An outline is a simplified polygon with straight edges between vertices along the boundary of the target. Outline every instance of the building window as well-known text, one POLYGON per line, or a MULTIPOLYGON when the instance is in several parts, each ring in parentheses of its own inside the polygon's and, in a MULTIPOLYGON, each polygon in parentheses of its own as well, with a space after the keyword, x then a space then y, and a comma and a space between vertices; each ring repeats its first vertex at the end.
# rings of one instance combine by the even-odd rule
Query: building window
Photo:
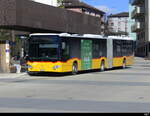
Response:
POLYGON ((111 26, 114 26, 114 23, 111 23, 111 26))

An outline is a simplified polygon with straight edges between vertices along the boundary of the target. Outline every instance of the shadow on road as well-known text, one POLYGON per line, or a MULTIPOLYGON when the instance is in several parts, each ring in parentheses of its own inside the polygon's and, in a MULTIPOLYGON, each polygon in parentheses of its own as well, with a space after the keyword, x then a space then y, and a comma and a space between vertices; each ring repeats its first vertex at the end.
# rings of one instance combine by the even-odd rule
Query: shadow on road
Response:
MULTIPOLYGON (((38 76, 51 77, 49 76, 56 77, 60 77, 73 76, 71 72, 65 73, 59 73, 45 72, 41 72, 39 73, 35 73, 29 76, 34 76, 32 77, 37 76, 38 76)), ((94 73, 98 73, 99 71, 99 75, 101 73, 100 70, 96 69, 98 70, 90 70, 84 71, 80 71, 77 75, 89 74, 90 72, 90 74, 94 73)), ((104 71, 104 72, 108 73, 106 72, 118 70, 124 70, 132 68, 130 67, 126 67, 126 69, 122 69, 121 67, 117 67, 117 68, 108 69, 104 71)))

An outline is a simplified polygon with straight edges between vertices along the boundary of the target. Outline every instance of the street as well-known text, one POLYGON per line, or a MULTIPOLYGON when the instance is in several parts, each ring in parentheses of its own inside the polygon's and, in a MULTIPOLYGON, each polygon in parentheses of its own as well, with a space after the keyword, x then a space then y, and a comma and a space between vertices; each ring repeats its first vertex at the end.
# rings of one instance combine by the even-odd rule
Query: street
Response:
POLYGON ((135 65, 131 66, 126 69, 116 69, 110 70, 103 72, 93 71, 85 73, 81 73, 75 76, 71 75, 58 76, 56 75, 34 76, 31 77, 24 73, 20 74, 6 74, 0 73, 0 112, 55 112, 101 112, 111 113, 114 112, 150 112, 150 61, 139 58, 135 58, 135 65))

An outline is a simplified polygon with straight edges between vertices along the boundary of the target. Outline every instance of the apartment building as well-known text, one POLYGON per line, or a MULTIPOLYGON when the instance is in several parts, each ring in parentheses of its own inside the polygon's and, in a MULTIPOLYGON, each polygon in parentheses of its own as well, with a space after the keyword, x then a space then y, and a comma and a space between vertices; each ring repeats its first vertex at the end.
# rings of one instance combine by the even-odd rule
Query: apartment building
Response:
POLYGON ((150 7, 150 1, 148 0, 130 0, 131 5, 136 7, 134 9, 132 12, 132 19, 135 19, 135 23, 131 28, 132 32, 136 32, 137 34, 137 47, 136 54, 137 56, 146 57, 150 58, 150 11, 149 13, 150 7))
POLYGON ((108 31, 110 34, 121 35, 128 35, 128 25, 129 13, 127 12, 121 12, 123 13, 113 14, 109 15, 108 18, 108 31))

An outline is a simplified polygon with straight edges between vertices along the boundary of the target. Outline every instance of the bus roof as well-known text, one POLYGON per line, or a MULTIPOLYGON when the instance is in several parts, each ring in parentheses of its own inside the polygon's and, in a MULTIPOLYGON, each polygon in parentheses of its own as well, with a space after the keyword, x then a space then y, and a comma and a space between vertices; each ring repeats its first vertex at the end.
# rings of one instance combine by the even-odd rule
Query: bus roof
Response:
POLYGON ((56 33, 33 33, 35 34, 30 34, 30 36, 37 36, 52 35, 56 35, 60 37, 64 37, 77 38, 82 38, 97 39, 108 39, 123 40, 132 40, 130 37, 126 36, 107 36, 92 34, 85 34, 81 35, 79 34, 75 34, 61 33, 60 34, 56 33))
POLYGON ((106 38, 111 39, 124 40, 132 40, 130 37, 126 36, 109 36, 106 38))
POLYGON ((61 33, 60 34, 54 33, 33 33, 35 34, 30 34, 30 36, 38 36, 42 35, 40 36, 44 35, 42 36, 47 35, 56 35, 60 37, 66 37, 79 38, 90 38, 93 39, 91 38, 100 39, 104 39, 105 37, 101 35, 89 34, 85 34, 81 35, 79 34, 75 34, 61 33))

